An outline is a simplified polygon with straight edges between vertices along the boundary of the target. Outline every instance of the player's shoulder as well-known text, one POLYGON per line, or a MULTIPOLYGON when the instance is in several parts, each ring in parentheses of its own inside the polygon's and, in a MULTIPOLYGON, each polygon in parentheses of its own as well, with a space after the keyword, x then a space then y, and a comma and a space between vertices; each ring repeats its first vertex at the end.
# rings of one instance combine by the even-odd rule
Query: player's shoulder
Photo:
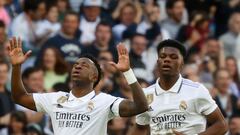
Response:
POLYGON ((112 104, 114 102, 118 100, 122 100, 124 98, 114 96, 103 92, 99 92, 101 93, 97 93, 97 94, 93 100, 94 101, 98 103, 99 104, 100 104, 104 106, 108 106, 112 104))
POLYGON ((189 87, 197 89, 201 86, 201 83, 197 82, 195 82, 191 80, 184 78, 182 80, 182 85, 186 87, 189 87))
POLYGON ((185 90, 191 90, 193 93, 194 91, 198 93, 200 92, 200 93, 204 92, 204 94, 207 90, 208 91, 206 87, 201 83, 199 82, 195 82, 191 80, 183 78, 182 85, 185 90))
POLYGON ((100 92, 96 94, 96 99, 99 100, 109 101, 110 100, 114 100, 118 98, 121 98, 119 97, 118 97, 111 95, 107 93, 101 92, 100 92))
POLYGON ((58 91, 59 92, 55 92, 45 93, 50 95, 53 96, 62 96, 66 95, 66 96, 70 94, 68 92, 58 91))

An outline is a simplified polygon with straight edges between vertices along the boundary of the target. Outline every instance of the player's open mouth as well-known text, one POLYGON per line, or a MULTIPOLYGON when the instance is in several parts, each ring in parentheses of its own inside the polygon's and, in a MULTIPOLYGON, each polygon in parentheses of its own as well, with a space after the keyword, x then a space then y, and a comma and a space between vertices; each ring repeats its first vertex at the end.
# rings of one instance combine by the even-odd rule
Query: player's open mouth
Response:
POLYGON ((74 70, 72 74, 75 76, 80 74, 80 72, 81 68, 80 70, 78 69, 76 70, 75 68, 75 72, 74 70))
POLYGON ((170 70, 171 68, 171 66, 167 65, 163 65, 162 68, 164 70, 170 70))

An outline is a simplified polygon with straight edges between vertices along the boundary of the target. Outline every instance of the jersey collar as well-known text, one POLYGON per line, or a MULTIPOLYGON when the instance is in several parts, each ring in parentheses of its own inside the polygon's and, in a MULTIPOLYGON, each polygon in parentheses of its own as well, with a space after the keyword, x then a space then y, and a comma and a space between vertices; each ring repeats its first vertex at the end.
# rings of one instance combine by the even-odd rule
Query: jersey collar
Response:
POLYGON ((183 79, 181 75, 179 75, 179 77, 176 83, 168 90, 167 91, 162 89, 159 84, 159 82, 160 78, 158 78, 155 85, 155 89, 156 95, 159 95, 165 93, 179 93, 180 90, 182 85, 182 81, 183 79))
POLYGON ((95 96, 95 92, 93 89, 93 91, 82 97, 76 98, 78 97, 75 97, 72 93, 72 91, 70 91, 69 98, 68 100, 70 101, 74 100, 87 101, 88 101, 94 98, 95 96))

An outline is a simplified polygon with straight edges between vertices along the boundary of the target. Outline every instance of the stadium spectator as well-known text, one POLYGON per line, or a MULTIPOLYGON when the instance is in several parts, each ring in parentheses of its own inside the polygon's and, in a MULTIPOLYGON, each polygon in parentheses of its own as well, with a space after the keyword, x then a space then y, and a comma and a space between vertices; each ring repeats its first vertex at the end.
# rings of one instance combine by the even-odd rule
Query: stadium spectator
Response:
POLYGON ((115 61, 117 60, 117 56, 116 45, 114 45, 112 37, 112 29, 111 25, 107 22, 105 21, 101 21, 97 26, 96 28, 95 35, 96 38, 94 42, 90 45, 85 47, 83 53, 84 54, 88 53, 97 58, 101 52, 105 51, 109 51, 112 55, 115 61))
POLYGON ((8 37, 7 36, 6 31, 6 27, 3 21, 0 20, 0 57, 2 58, 6 58, 6 55, 4 53, 6 45, 5 47, 5 45, 8 37))
POLYGON ((198 66, 196 64, 192 63, 193 64, 185 64, 183 68, 182 73, 183 77, 184 77, 191 80, 195 82, 199 82, 200 80, 198 74, 198 66))
POLYGON ((79 29, 81 30, 82 34, 80 39, 80 43, 86 46, 90 45, 95 39, 95 33, 97 25, 101 20, 100 13, 101 15, 102 0, 84 0, 83 3, 83 14, 81 15, 79 29))
POLYGON ((7 37, 6 30, 7 32, 6 26, 3 21, 0 20, 0 46, 4 44, 7 39, 7 37))
POLYGON ((23 44, 26 49, 30 49, 34 51, 37 51, 36 42, 36 37, 37 23, 38 21, 44 18, 46 10, 46 6, 44 1, 42 0, 24 0, 23 5, 23 9, 24 11, 15 18, 13 20, 11 27, 10 26, 11 35, 18 36, 22 38, 24 43, 25 44, 23 44))
POLYGON ((56 5, 50 5, 48 6, 47 7, 47 12, 46 19, 42 20, 37 24, 37 28, 38 28, 36 31, 37 41, 38 39, 38 46, 41 46, 48 38, 52 37, 60 30, 61 26, 59 22, 58 21, 58 9, 56 5))
POLYGON ((146 35, 146 37, 149 41, 153 41, 153 42, 158 39, 159 40, 169 39, 170 37, 170 35, 168 31, 163 27, 161 27, 160 22, 161 17, 160 14, 160 8, 156 1, 152 3, 149 2, 145 5, 144 10, 145 8, 145 13, 144 20, 140 22, 140 23, 137 27, 137 33, 140 33, 146 35))
POLYGON ((80 12, 81 8, 80 7, 84 0, 76 0, 78 1, 74 0, 69 0, 69 4, 72 10, 76 12, 80 12))
POLYGON ((167 0, 166 6, 166 10, 168 15, 168 19, 167 17, 166 19, 162 21, 162 27, 166 29, 170 34, 170 37, 174 39, 175 39, 180 28, 183 24, 181 21, 182 19, 185 6, 184 5, 184 1, 182 0, 167 0))
MULTIPOLYGON (((80 43, 78 37, 76 37, 76 34, 78 31, 79 18, 77 13, 69 11, 65 15, 63 23, 62 21, 61 30, 53 37, 48 39, 45 44, 42 48, 39 54, 38 59, 41 57, 43 50, 49 47, 54 47, 58 49, 61 53, 65 60, 66 61, 71 64, 73 64, 79 57, 82 52, 83 47, 80 43)), ((36 62, 38 63, 39 61, 37 60, 36 62)))
POLYGON ((237 97, 239 98, 240 96, 240 84, 239 71, 237 63, 236 58, 232 56, 228 56, 230 57, 226 57, 226 68, 228 71, 231 77, 231 81, 232 80, 230 85, 230 89, 233 94, 237 97))
POLYGON ((57 0, 57 5, 59 13, 58 20, 60 22, 62 22, 64 20, 65 14, 69 11, 70 7, 70 4, 68 0, 57 0))
POLYGON ((16 0, 5 0, 5 7, 8 13, 8 14, 11 18, 12 19, 16 17, 16 16, 22 12, 22 1, 16 0))
POLYGON ((6 3, 5 4, 5 0, 1 0, 0 3, 0 20, 2 20, 7 27, 10 25, 11 21, 10 16, 9 16, 7 11, 4 7, 6 3))
POLYGON ((238 115, 234 115, 236 116, 232 116, 229 121, 229 135, 240 135, 240 116, 238 115))
POLYGON ((137 26, 137 25, 140 21, 141 15, 142 17, 141 11, 138 12, 138 9, 139 3, 134 3, 131 1, 120 1, 119 5, 118 6, 115 10, 112 15, 113 17, 117 23, 113 28, 113 30, 114 40, 117 42, 123 41, 122 40, 131 38, 132 35, 136 32, 137 26))
POLYGON ((10 122, 8 130, 8 133, 5 135, 22 135, 26 134, 26 128, 28 121, 27 123, 27 118, 24 112, 20 111, 15 111, 11 113, 10 122))
POLYGON ((222 35, 220 36, 219 40, 223 42, 224 46, 224 51, 226 56, 233 56, 235 53, 236 48, 237 44, 237 38, 240 32, 240 13, 238 12, 234 13, 233 13, 230 18, 228 24, 228 31, 222 35))
POLYGON ((190 21, 188 25, 183 25, 179 30, 176 39, 182 42, 184 42, 185 47, 190 51, 194 50, 199 52, 204 44, 204 43, 209 36, 209 25, 210 21, 207 13, 202 11, 203 12, 194 12, 192 13, 190 21))
POLYGON ((10 116, 11 112, 15 110, 15 105, 11 98, 11 96, 10 92, 6 87, 6 86, 8 79, 8 73, 10 69, 8 62, 1 59, 0 62, 0 107, 1 105, 0 114, 0 132, 5 129, 8 125, 10 121, 10 116))
POLYGON ((51 92, 54 85, 54 84, 59 83, 64 83, 66 80, 68 76, 69 70, 67 69, 69 69, 67 64, 64 60, 60 53, 57 49, 53 47, 48 47, 50 48, 46 48, 43 53, 43 57, 41 59, 40 57, 39 64, 42 69, 43 69, 44 73, 44 88, 46 91, 47 92, 51 92))
POLYGON ((131 43, 130 48, 131 48, 129 52, 130 64, 133 70, 136 75, 137 78, 143 78, 148 80, 149 82, 149 78, 151 80, 147 71, 147 63, 144 63, 142 56, 143 57, 144 57, 143 54, 147 47, 148 42, 145 36, 141 34, 135 34, 131 39, 131 43))
POLYGON ((225 118, 230 118, 231 115, 235 115, 240 114, 240 109, 237 104, 238 99, 235 95, 231 94, 229 87, 231 82, 231 80, 229 72, 225 69, 218 69, 214 74, 214 80, 215 88, 216 88, 218 93, 217 94, 215 98, 214 98, 222 113, 225 118))
POLYGON ((108 135, 123 135, 127 134, 128 124, 127 125, 128 119, 126 118, 116 117, 116 118, 110 121, 109 120, 108 127, 108 135))
POLYGON ((28 124, 26 128, 26 135, 44 135, 42 130, 40 126, 36 124, 32 123, 33 124, 28 124))
POLYGON ((225 66, 225 57, 224 53, 223 46, 217 39, 213 38, 208 38, 205 42, 202 49, 201 50, 200 54, 201 64, 199 69, 200 75, 200 81, 204 83, 213 83, 213 78, 212 76, 215 71, 219 68, 224 68, 225 66))

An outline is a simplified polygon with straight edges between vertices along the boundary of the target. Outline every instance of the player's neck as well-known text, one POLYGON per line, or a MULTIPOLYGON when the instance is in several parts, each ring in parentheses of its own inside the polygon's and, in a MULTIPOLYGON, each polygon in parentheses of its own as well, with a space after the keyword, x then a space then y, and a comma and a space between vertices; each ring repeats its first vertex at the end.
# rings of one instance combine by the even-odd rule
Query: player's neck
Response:
POLYGON ((167 77, 169 76, 161 76, 159 82, 160 87, 164 90, 169 90, 177 81, 179 77, 179 75, 174 75, 176 76, 167 77))
POLYGON ((74 83, 72 89, 72 93, 75 97, 79 98, 77 97, 82 97, 93 91, 93 87, 92 84, 78 85, 74 85, 74 83))
POLYGON ((75 97, 80 98, 78 97, 82 97, 88 94, 94 90, 92 89, 84 89, 86 88, 82 89, 80 88, 78 89, 72 89, 72 93, 75 97))

